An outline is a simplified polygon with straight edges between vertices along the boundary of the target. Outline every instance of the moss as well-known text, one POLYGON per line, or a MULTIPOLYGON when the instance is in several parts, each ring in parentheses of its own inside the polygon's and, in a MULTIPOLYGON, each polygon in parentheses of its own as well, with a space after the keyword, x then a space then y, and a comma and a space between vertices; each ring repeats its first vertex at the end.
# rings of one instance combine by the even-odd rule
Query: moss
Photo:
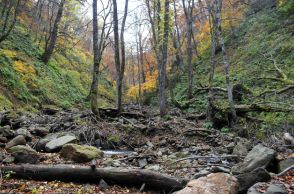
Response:
POLYGON ((1 94, 0 95, 0 111, 12 109, 13 108, 13 104, 4 96, 1 94))

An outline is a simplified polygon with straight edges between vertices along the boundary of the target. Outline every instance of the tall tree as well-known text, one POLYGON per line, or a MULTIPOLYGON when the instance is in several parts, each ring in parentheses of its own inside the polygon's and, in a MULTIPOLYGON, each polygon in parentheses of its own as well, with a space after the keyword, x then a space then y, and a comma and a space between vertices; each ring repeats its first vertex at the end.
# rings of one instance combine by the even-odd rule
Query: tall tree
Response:
POLYGON ((110 17, 111 11, 111 1, 109 0, 106 6, 105 7, 103 3, 101 3, 103 16, 101 18, 102 25, 99 33, 98 25, 97 10, 97 0, 93 0, 93 32, 93 52, 94 56, 93 71, 93 75, 90 93, 91 109, 93 113, 97 116, 99 116, 98 101, 98 90, 99 72, 99 68, 102 60, 103 54, 104 51, 108 43, 107 40, 109 36, 111 28, 111 22, 109 25, 107 22, 109 15, 110 17))
POLYGON ((54 22, 52 30, 50 33, 49 37, 46 41, 45 46, 45 50, 42 57, 43 62, 47 64, 50 59, 56 44, 59 28, 60 22, 62 18, 64 5, 66 0, 61 0, 58 7, 58 11, 54 22))
POLYGON ((124 36, 124 35, 126 20, 128 12, 128 0, 125 0, 125 5, 123 18, 121 27, 120 36, 119 38, 118 12, 117 9, 117 1, 113 0, 113 20, 114 40, 114 49, 115 57, 116 77, 116 105, 119 112, 123 111, 122 110, 122 86, 124 74, 126 59, 124 36), (121 59, 120 61, 120 57, 121 55, 121 59))
POLYGON ((187 94, 188 99, 191 99, 193 97, 192 94, 193 76, 192 57, 193 52, 192 51, 192 46, 193 24, 193 12, 194 4, 195 6, 194 0, 182 0, 183 7, 184 9, 186 25, 187 33, 187 49, 186 47, 187 53, 187 59, 188 83, 188 96, 187 94))
POLYGON ((2 0, 4 1, 0 1, 1 8, 0 9, 0 14, 1 12, 0 19, 0 40, 0 44, 7 38, 13 29, 16 23, 18 14, 19 14, 20 10, 21 0, 2 0))
POLYGON ((158 69, 159 69, 159 95, 160 113, 161 117, 165 116, 167 112, 166 101, 166 90, 165 92, 166 84, 166 74, 167 54, 168 50, 169 30, 169 0, 165 0, 164 5, 164 15, 162 19, 161 5, 161 1, 154 1, 152 6, 150 1, 151 0, 147 0, 146 2, 149 19, 152 31, 152 40, 153 38, 152 44, 156 57, 158 69), (163 21, 163 30, 161 27, 163 21), (155 8, 152 10, 152 7, 155 8))

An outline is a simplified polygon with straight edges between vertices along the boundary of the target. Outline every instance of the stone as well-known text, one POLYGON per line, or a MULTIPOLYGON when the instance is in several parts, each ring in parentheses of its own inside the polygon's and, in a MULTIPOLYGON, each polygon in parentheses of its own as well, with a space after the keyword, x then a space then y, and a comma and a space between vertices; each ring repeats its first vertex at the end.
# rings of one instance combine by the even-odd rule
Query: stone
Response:
POLYGON ((144 167, 149 163, 147 162, 146 158, 142 158, 144 159, 139 159, 138 161, 139 167, 143 168, 144 167))
POLYGON ((234 166, 233 166, 232 170, 233 174, 238 174, 250 172, 257 168, 262 167, 267 167, 270 162, 274 159, 276 154, 275 150, 271 149, 266 147, 261 144, 258 144, 251 150, 245 158, 243 162, 234 166))
POLYGON ((51 152, 58 151, 66 144, 73 143, 77 141, 76 137, 74 136, 66 135, 61 137, 60 137, 56 139, 54 139, 50 141, 46 144, 45 149, 47 152, 51 152))
POLYGON ((10 128, 10 126, 6 125, 7 126, 0 127, 0 134, 4 137, 10 138, 14 136, 14 130, 13 132, 10 128))
POLYGON ((199 172, 193 175, 193 179, 197 179, 201 177, 208 176, 206 175, 211 174, 211 172, 207 170, 204 169, 199 172))
POLYGON ((7 143, 8 139, 5 137, 0 136, 0 142, 3 143, 7 143))
POLYGON ((286 158, 286 159, 279 162, 279 172, 281 172, 289 167, 294 165, 294 157, 290 157, 286 158))
POLYGON ((203 177, 199 178, 195 180, 191 180, 184 189, 181 190, 177 192, 174 193, 176 194, 237 194, 238 192, 238 183, 237 179, 233 176, 229 174, 223 173, 213 173, 203 177))
POLYGON ((26 145, 26 141, 24 136, 23 135, 19 135, 17 136, 10 141, 6 144, 5 149, 8 149, 14 146, 21 145, 26 145))
POLYGON ((148 166, 147 169, 149 170, 156 171, 160 171, 161 167, 158 165, 150 165, 152 166, 148 166))
POLYGON ((8 152, 12 154, 14 156, 15 160, 14 162, 17 163, 26 163, 35 164, 39 162, 39 157, 36 151, 30 147, 28 146, 21 145, 17 145, 17 146, 12 147, 8 149, 8 152))
POLYGON ((235 155, 241 155, 239 156, 247 155, 248 153, 247 147, 243 144, 239 142, 238 142, 236 146, 234 148, 232 154, 235 155))
POLYGON ((0 152, 0 161, 1 163, 4 159, 4 153, 0 152))
POLYGON ((100 190, 104 191, 108 189, 109 187, 109 185, 102 179, 100 179, 98 187, 100 188, 100 190))
POLYGON ((39 140, 38 140, 34 148, 37 150, 35 151, 42 152, 46 151, 45 148, 46 144, 50 141, 46 139, 41 139, 39 140))
POLYGON ((92 146, 83 145, 71 144, 65 144, 62 148, 60 152, 60 156, 65 159, 74 161, 80 163, 84 162, 88 162, 92 160, 92 159, 101 158, 103 157, 103 152, 97 148, 92 146))
POLYGON ((260 182, 253 185, 253 186, 249 188, 247 194, 288 194, 287 190, 284 185, 276 183, 268 183, 260 182), (264 192, 261 193, 259 188, 263 188, 264 192))
POLYGON ((33 133, 38 136, 43 137, 49 134, 49 129, 48 129, 44 127, 40 127, 33 129, 32 133, 33 133))
POLYGON ((20 128, 16 130, 15 135, 23 135, 24 136, 26 140, 31 141, 32 137, 31 133, 26 129, 24 128, 20 128))
POLYGON ((16 160, 15 159, 13 156, 9 155, 7 156, 6 156, 4 160, 1 162, 3 163, 10 164, 8 163, 12 163, 16 160))
POLYGON ((154 147, 154 146, 150 141, 146 141, 148 142, 146 143, 148 147, 154 147))
POLYGON ((258 168, 251 172, 238 175, 235 177, 238 179, 239 183, 239 191, 240 193, 245 192, 253 185, 258 182, 265 182, 270 180, 271 178, 270 174, 264 169, 262 168, 258 168))
POLYGON ((112 166, 113 167, 120 167, 121 165, 120 161, 111 159, 112 158, 108 158, 108 159, 102 162, 102 164, 108 167, 112 166))

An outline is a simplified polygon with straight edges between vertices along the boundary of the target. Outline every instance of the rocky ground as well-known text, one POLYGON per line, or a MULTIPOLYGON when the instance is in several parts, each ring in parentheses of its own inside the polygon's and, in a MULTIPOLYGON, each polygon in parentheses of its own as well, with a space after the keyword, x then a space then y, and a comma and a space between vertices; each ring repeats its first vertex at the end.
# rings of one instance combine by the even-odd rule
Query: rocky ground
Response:
MULTIPOLYGON (((208 193, 213 193, 215 188, 223 188, 223 193, 246 193, 257 194, 277 190, 282 193, 290 193, 294 191, 293 149, 293 139, 286 138, 286 142, 280 137, 273 136, 268 138, 266 142, 260 142, 254 138, 248 139, 236 136, 232 133, 222 133, 209 127, 204 128, 204 122, 200 115, 182 115, 176 111, 168 118, 161 120, 151 109, 140 111, 133 107, 118 117, 112 109, 101 111, 102 119, 98 121, 89 111, 72 110, 68 111, 51 108, 44 109, 39 113, 29 113, 6 112, 0 113, 0 160, 3 166, 25 163, 36 164, 75 164, 99 168, 110 167, 144 169, 166 174, 189 181, 188 186, 178 193, 194 193, 198 188, 203 189, 208 193)), ((52 182, 16 180, 13 173, 1 172, 1 193, 115 193, 137 193, 141 188, 129 188, 114 186, 108 186, 106 179, 98 184, 52 182)))

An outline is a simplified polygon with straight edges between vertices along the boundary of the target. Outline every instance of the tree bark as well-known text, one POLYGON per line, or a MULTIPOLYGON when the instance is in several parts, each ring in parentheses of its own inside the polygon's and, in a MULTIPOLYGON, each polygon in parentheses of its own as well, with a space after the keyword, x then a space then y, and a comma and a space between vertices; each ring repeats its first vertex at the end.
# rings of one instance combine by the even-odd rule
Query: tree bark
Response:
POLYGON ((50 59, 56 44, 58 34, 59 26, 63 13, 64 3, 65 5, 65 0, 61 0, 61 1, 58 7, 58 10, 55 21, 54 22, 53 28, 50 36, 50 40, 48 46, 46 46, 45 51, 42 57, 43 62, 47 64, 50 59))
POLYGON ((98 87, 99 73, 99 69, 101 58, 102 57, 99 57, 98 38, 98 29, 97 10, 97 0, 93 0, 93 44, 94 63, 93 64, 93 75, 91 88, 90 93, 91 109, 93 113, 97 116, 99 116, 98 103, 98 87))
POLYGON ((60 165, 32 165, 26 164, 24 165, 2 166, 0 171, 5 172, 13 171, 12 176, 19 178, 24 178, 29 179, 50 181, 55 180, 69 181, 82 182, 89 182, 98 183, 101 179, 105 180, 109 184, 115 184, 123 186, 137 186, 139 187, 145 184, 146 188, 159 190, 161 191, 170 192, 181 189, 183 186, 184 181, 170 176, 159 173, 154 172, 147 170, 136 169, 106 168, 102 168, 92 169, 88 166, 60 165))
POLYGON ((159 90, 160 108, 160 113, 161 117, 165 116, 166 114, 166 93, 165 89, 166 85, 166 69, 167 59, 167 55, 169 32, 169 0, 166 0, 164 10, 165 8, 164 15, 164 24, 163 35, 162 56, 161 64, 160 69, 160 74, 159 81, 160 81, 159 86, 159 90))

